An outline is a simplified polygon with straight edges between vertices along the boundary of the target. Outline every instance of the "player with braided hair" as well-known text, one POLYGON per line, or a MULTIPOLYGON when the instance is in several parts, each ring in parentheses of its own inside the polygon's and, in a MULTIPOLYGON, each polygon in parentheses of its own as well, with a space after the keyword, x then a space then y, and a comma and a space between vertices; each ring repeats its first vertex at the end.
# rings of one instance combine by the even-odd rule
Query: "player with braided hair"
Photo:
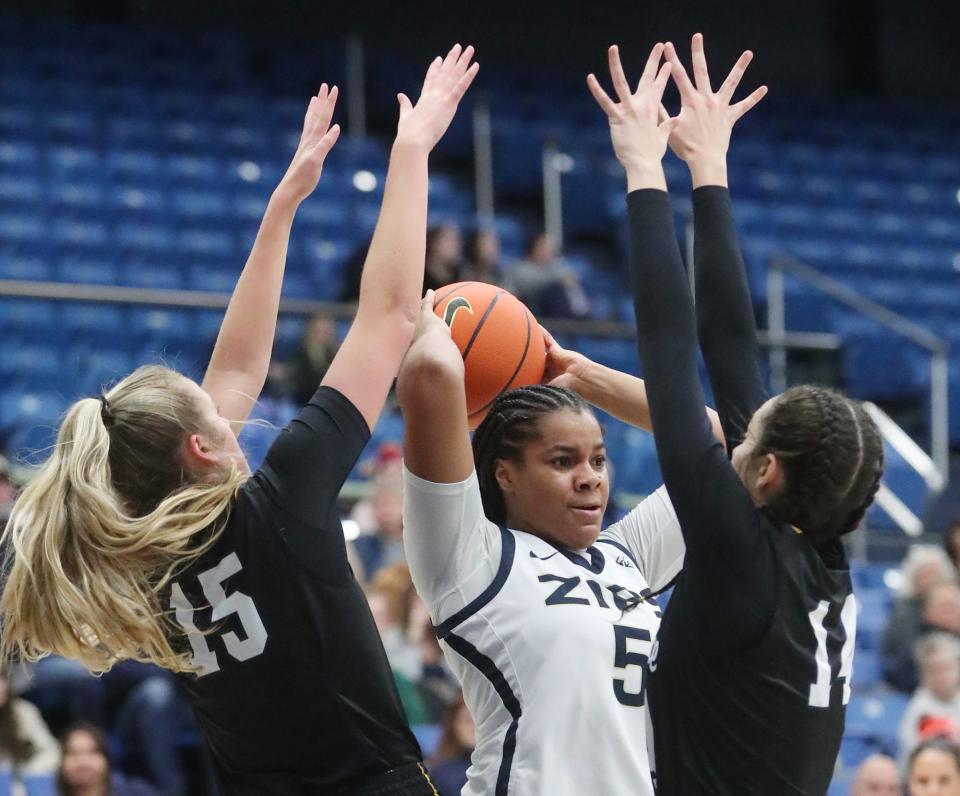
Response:
POLYGON ((474 434, 472 454, 467 422, 463 360, 445 324, 433 312, 429 291, 414 339, 398 378, 398 393, 404 416, 404 547, 415 586, 427 604, 449 664, 463 686, 465 701, 477 723, 477 743, 464 794, 579 796, 586 794, 654 794, 646 745, 646 665, 660 622, 654 594, 669 585, 683 564, 683 544, 675 514, 662 488, 647 498, 624 519, 600 532, 610 488, 603 433, 587 402, 649 431, 650 421, 643 382, 563 349, 547 334, 547 384, 516 389, 499 396, 474 434))
POLYGON ((680 91, 683 106, 675 119, 645 93, 630 90, 615 47, 610 48, 610 71, 620 103, 614 103, 591 74, 587 84, 609 119, 615 152, 627 171, 631 263, 640 353, 649 386, 649 399, 660 464, 686 542, 686 558, 650 661, 650 688, 658 793, 663 795, 825 794, 842 737, 852 671, 856 610, 842 537, 858 525, 877 490, 882 470, 882 443, 876 427, 860 405, 829 389, 804 385, 767 399, 761 377, 753 312, 732 218, 726 176, 726 154, 733 124, 766 94, 763 87, 736 105, 730 100, 752 56, 745 52, 717 93, 711 89, 700 34, 693 37, 694 86, 671 45, 666 45, 667 64, 680 91), (680 257, 661 161, 668 143, 690 168, 694 189, 696 312, 680 257), (697 408, 703 398, 695 365, 698 335, 731 455, 717 445, 697 408))

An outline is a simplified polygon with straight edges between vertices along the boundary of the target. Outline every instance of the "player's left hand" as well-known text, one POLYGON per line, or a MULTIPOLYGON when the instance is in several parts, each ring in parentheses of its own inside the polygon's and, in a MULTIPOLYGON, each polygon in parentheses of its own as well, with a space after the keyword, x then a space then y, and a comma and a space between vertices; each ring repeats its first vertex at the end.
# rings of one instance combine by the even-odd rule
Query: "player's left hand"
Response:
POLYGON ((325 82, 316 96, 311 98, 305 117, 300 141, 291 163, 277 189, 277 193, 298 205, 316 189, 326 157, 338 139, 340 132, 339 125, 330 126, 338 95, 338 88, 334 85, 330 90, 325 82))
POLYGON ((614 102, 607 94, 593 73, 587 76, 588 87, 599 105, 607 115, 615 154, 626 170, 647 170, 653 167, 659 169, 673 123, 672 119, 659 120, 659 111, 664 90, 672 67, 668 62, 659 66, 665 45, 658 43, 652 49, 636 90, 632 92, 621 63, 618 46, 614 45, 608 49, 609 68, 614 88, 620 102, 614 102))
MULTIPOLYGON (((753 56, 749 49, 742 54, 718 90, 714 93, 710 83, 702 34, 698 33, 693 36, 691 48, 695 84, 691 81, 671 42, 666 44, 665 55, 672 68, 671 75, 679 90, 682 102, 681 111, 675 119, 668 143, 678 157, 690 163, 697 160, 725 160, 733 127, 738 120, 758 103, 767 94, 767 86, 761 86, 740 102, 731 105, 731 100, 753 56)), ((661 105, 660 121, 670 118, 661 105)))
POLYGON ((546 345, 546 363, 542 383, 551 386, 561 387, 576 391, 576 386, 586 370, 592 363, 588 358, 579 353, 562 348, 547 330, 541 326, 542 331, 546 345))

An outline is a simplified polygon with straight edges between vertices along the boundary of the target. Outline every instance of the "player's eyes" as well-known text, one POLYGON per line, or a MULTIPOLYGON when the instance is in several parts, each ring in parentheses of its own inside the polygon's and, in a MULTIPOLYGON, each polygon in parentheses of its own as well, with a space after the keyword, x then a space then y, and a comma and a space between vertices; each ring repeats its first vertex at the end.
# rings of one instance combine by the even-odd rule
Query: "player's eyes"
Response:
POLYGON ((602 469, 606 464, 607 460, 606 456, 601 455, 594 458, 594 466, 598 469, 602 469))
POLYGON ((564 469, 570 466, 571 461, 570 457, 566 456, 560 456, 562 457, 557 457, 552 460, 552 464, 557 468, 564 469))

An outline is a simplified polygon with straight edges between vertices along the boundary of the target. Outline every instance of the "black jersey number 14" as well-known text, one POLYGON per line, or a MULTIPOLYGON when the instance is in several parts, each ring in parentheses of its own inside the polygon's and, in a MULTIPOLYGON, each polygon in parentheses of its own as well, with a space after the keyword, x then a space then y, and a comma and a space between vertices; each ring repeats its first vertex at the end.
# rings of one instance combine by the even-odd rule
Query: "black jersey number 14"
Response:
MULTIPOLYGON (((203 592, 212 610, 211 620, 215 623, 234 614, 238 617, 245 636, 242 640, 234 631, 224 632, 220 637, 229 655, 239 661, 246 661, 261 654, 266 646, 267 632, 254 603, 249 595, 236 591, 228 595, 223 586, 224 581, 242 570, 242 565, 236 553, 230 553, 215 566, 196 575, 203 592)), ((199 677, 221 670, 216 652, 210 649, 207 635, 198 630, 194 622, 195 607, 189 601, 178 582, 171 587, 171 607, 175 613, 176 620, 186 634, 193 653, 192 662, 199 677)))
MULTIPOLYGON (((828 634, 824 624, 831 604, 825 600, 819 602, 816 608, 808 614, 817 645, 815 653, 816 679, 810 686, 808 702, 809 706, 819 708, 829 708, 830 704, 832 668, 827 649, 828 634)), ((840 614, 840 620, 845 636, 840 653, 840 661, 838 679, 843 681, 842 705, 848 704, 851 694, 851 682, 856 630, 857 609, 854 594, 848 594, 844 602, 840 614)))

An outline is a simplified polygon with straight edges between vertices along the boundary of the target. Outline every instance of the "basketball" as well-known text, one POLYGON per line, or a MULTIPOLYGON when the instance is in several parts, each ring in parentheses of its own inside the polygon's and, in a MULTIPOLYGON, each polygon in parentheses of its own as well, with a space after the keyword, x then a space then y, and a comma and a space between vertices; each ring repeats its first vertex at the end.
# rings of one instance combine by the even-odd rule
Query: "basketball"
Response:
POLYGON ((438 288, 435 295, 434 310, 450 328, 452 336, 464 359, 467 408, 470 429, 475 429, 483 419, 494 400, 504 391, 541 382, 545 366, 545 342, 538 322, 524 304, 500 286, 479 282, 461 282, 438 288))

